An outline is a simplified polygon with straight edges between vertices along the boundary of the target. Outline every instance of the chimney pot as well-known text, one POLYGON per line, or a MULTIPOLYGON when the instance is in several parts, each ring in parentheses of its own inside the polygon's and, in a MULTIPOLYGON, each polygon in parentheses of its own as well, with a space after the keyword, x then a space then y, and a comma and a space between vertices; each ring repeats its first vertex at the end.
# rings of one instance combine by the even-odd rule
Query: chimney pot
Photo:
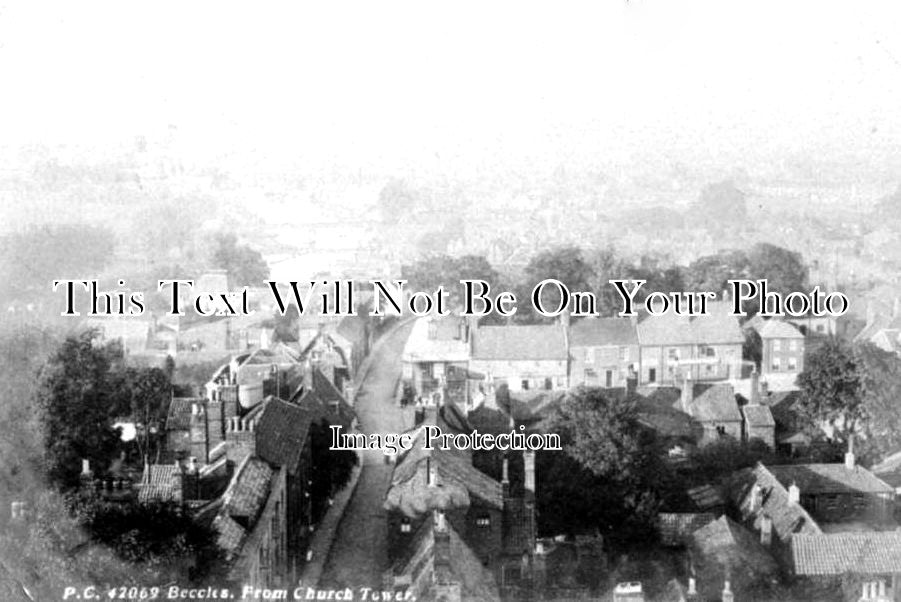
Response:
POLYGON ((90 465, 90 461, 87 459, 82 459, 82 470, 81 474, 84 475, 89 475, 91 474, 90 465))
POLYGON ((535 490, 535 452, 530 450, 523 451, 524 467, 524 487, 526 491, 534 494, 535 490))
POLYGON ((855 460, 854 448, 853 443, 854 439, 853 434, 849 436, 848 445, 848 450, 845 456, 845 467, 850 470, 855 468, 856 461, 855 460))
POLYGON ((789 503, 800 504, 800 490, 796 483, 792 482, 788 489, 789 503))

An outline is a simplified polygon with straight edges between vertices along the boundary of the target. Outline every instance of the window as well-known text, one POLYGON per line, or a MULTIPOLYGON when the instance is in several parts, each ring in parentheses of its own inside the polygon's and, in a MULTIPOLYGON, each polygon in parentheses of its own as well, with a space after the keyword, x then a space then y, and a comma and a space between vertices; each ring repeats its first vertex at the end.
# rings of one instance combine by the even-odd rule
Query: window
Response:
POLYGON ((481 514, 476 519, 476 524, 478 527, 485 528, 490 527, 491 521, 490 516, 486 514, 481 514))
POLYGON ((792 339, 789 343, 789 350, 792 351, 797 351, 798 345, 798 341, 794 339, 792 339))
POLYGON ((773 371, 777 371, 781 370, 781 359, 777 357, 772 359, 771 367, 773 371))
POLYGON ((606 370, 605 373, 605 387, 609 388, 613 386, 613 371, 611 370, 606 370))
POLYGON ((797 358, 793 357, 789 357, 788 360, 788 369, 793 371, 797 370, 797 358))
POLYGON ((715 348, 704 345, 700 345, 699 348, 699 356, 703 358, 704 357, 715 357, 716 353, 715 348))
POLYGON ((679 359, 679 350, 676 348, 669 348, 668 351, 668 359, 671 361, 678 361, 679 359))
POLYGON ((407 519, 403 519, 401 523, 400 528, 401 533, 410 533, 411 531, 411 524, 409 520, 407 519))
POLYGON ((651 367, 648 371, 648 381, 652 383, 657 381, 656 380, 656 369, 651 367))
POLYGON ((629 359, 629 351, 628 347, 620 347, 619 351, 620 353, 620 360, 624 362, 628 361, 629 359))
POLYGON ((530 386, 529 380, 525 379, 521 379, 521 389, 524 390, 529 390, 530 386))
POLYGON ((552 390, 553 388, 553 383, 552 379, 548 377, 544 379, 544 389, 547 390, 552 390))
POLYGON ((781 345, 782 341, 779 339, 775 339, 772 344, 773 351, 781 351, 781 345))

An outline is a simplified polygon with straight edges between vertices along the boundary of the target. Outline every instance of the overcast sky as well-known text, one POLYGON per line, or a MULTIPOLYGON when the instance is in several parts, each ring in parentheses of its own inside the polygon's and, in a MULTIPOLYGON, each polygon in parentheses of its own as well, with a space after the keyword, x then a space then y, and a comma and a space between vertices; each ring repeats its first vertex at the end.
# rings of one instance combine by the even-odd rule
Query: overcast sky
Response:
POLYGON ((624 160, 650 149, 676 159, 764 160, 785 153, 843 153, 880 160, 899 156, 901 125, 901 5, 896 3, 766 1, 598 0, 586 3, 440 3, 413 2, 234 4, 215 2, 103 2, 22 3, 0 7, 0 145, 76 143, 103 149, 143 134, 153 141, 178 128, 179 154, 202 163, 237 159, 251 153, 278 162, 373 167, 389 171, 405 166, 438 162, 461 169, 482 164, 550 164, 624 160))

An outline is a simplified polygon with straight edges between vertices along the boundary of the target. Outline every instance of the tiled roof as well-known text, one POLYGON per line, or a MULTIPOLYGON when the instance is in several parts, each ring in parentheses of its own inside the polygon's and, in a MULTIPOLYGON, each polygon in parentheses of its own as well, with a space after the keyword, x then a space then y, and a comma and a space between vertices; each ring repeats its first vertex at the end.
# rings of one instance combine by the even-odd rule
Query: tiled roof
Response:
POLYGON ((866 469, 860 466, 848 468, 843 464, 806 464, 770 466, 770 471, 786 487, 794 482, 799 488, 802 494, 839 493, 851 492, 856 493, 890 493, 894 491, 890 486, 866 469))
POLYGON ((251 353, 242 363, 242 365, 286 364, 291 364, 298 363, 300 360, 296 352, 284 344, 279 343, 269 349, 258 349, 251 353))
POLYGON ((782 338, 805 339, 804 335, 792 324, 776 319, 771 319, 764 321, 756 327, 757 331, 762 339, 782 338))
POLYGON ((769 407, 761 405, 745 405, 740 408, 745 420, 750 426, 759 427, 775 427, 775 421, 769 407))
POLYGON ((678 545, 686 543, 692 534, 699 528, 716 519, 716 515, 708 512, 698 513, 664 513, 662 512, 658 514, 658 529, 660 534, 661 542, 666 545, 678 545))
POLYGON ((223 512, 234 518, 243 518, 249 525, 254 522, 268 495, 270 487, 270 481, 274 471, 267 463, 256 457, 248 456, 238 468, 223 496, 224 501, 223 512))
POLYGON ((710 385, 694 385, 694 395, 690 406, 691 414, 696 420, 717 422, 724 421, 741 421, 742 417, 739 411, 732 385, 725 383, 710 385))
POLYGON ((188 430, 190 427, 190 421, 192 413, 192 406, 202 401, 196 398, 172 398, 169 406, 166 424, 166 430, 188 430))
POLYGON ((155 464, 145 466, 137 499, 142 502, 157 501, 173 501, 179 499, 181 487, 181 470, 177 464, 155 464))
POLYGON ((472 359, 489 360, 567 360, 567 354, 564 330, 558 325, 506 325, 504 326, 486 326, 478 328, 474 334, 472 359))
POLYGON ((239 549, 244 539, 245 533, 244 529, 236 521, 226 514, 221 513, 217 515, 212 524, 218 533, 217 543, 222 550, 230 557, 239 549))
POLYGON ((611 318, 588 318, 579 320, 573 323, 571 329, 571 343, 572 347, 583 346, 625 346, 638 344, 638 336, 636 327, 629 318, 613 317, 611 318))
POLYGON ((861 574, 880 574, 901 573, 901 531, 885 531, 883 532, 860 532, 812 535, 798 535, 792 539, 791 547, 795 573, 801 575, 841 575, 846 573, 861 574))
POLYGON ((818 525, 799 504, 790 502, 787 490, 767 467, 759 463, 755 467, 740 470, 734 477, 730 486, 730 497, 737 507, 743 520, 758 530, 763 516, 768 516, 772 521, 773 531, 781 542, 788 541, 795 533, 817 535, 823 533, 818 525), (752 508, 755 484, 757 488, 757 506, 752 508))
POLYGON ((338 416, 345 425, 349 425, 353 420, 355 413, 353 409, 341 393, 334 385, 317 367, 312 370, 312 385, 313 389, 319 398, 327 404, 329 408, 334 408, 337 403, 338 416))
POLYGON ((268 398, 255 426, 256 454, 262 459, 276 466, 285 466, 290 474, 294 474, 298 468, 301 455, 312 419, 312 413, 296 404, 289 403, 276 398, 268 398))

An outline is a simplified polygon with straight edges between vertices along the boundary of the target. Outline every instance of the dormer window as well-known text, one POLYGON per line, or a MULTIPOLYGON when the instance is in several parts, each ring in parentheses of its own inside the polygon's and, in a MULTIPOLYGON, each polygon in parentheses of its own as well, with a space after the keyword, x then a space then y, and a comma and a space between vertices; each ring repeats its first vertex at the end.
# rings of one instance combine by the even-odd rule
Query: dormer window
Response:
POLYGON ((409 519, 404 518, 402 521, 400 527, 400 532, 403 533, 410 533, 412 527, 409 519))
POLYGON ((482 528, 486 528, 490 527, 491 521, 490 516, 486 514, 481 514, 476 519, 476 525, 482 528))

